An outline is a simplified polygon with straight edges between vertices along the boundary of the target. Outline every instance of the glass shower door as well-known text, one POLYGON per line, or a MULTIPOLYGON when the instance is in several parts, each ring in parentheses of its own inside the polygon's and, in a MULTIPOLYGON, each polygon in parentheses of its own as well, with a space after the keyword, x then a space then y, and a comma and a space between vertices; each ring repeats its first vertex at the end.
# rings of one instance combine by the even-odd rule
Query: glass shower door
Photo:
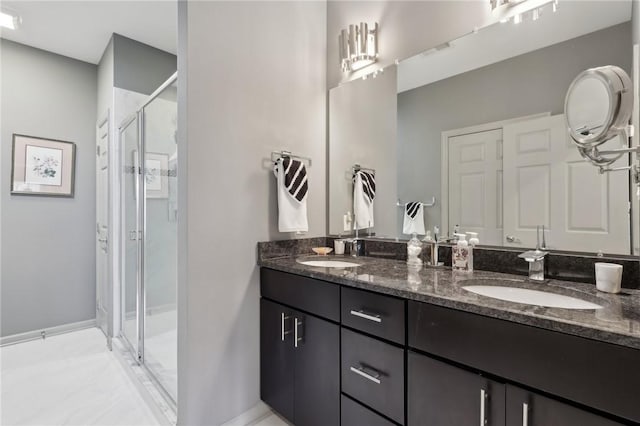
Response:
POLYGON ((144 254, 143 252, 145 301, 144 320, 144 362, 147 367, 175 402, 177 391, 177 95, 176 82, 163 89, 160 93, 144 106, 142 118, 143 134, 143 147, 145 154, 144 204, 144 254))
POLYGON ((145 102, 135 116, 124 122, 120 129, 120 140, 122 168, 121 178, 122 234, 121 333, 138 362, 154 380, 170 402, 175 404, 177 397, 177 103, 176 74, 145 102))
POLYGON ((139 308, 141 301, 139 295, 140 282, 138 273, 140 262, 140 250, 138 242, 140 234, 138 198, 140 190, 139 185, 139 162, 138 158, 139 146, 139 134, 138 119, 137 114, 124 123, 120 130, 120 146, 122 150, 121 196, 122 214, 122 227, 123 231, 122 240, 122 280, 121 293, 122 306, 121 327, 123 336, 137 358, 141 360, 142 354, 141 341, 139 308))

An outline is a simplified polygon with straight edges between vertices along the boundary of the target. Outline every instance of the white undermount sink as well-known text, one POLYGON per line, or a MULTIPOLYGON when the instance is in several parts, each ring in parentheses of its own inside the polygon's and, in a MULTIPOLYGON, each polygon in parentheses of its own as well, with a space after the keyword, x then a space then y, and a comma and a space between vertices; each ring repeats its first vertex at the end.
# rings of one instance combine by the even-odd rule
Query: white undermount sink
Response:
POLYGON ((347 261, 337 260, 298 260, 299 263, 304 265, 311 266, 321 267, 338 268, 342 268, 360 266, 360 264, 347 261))
POLYGON ((574 309, 586 309, 591 310, 603 308, 601 306, 581 299, 549 292, 514 287, 485 285, 470 285, 462 287, 464 290, 484 296, 507 301, 526 304, 555 308, 574 309))

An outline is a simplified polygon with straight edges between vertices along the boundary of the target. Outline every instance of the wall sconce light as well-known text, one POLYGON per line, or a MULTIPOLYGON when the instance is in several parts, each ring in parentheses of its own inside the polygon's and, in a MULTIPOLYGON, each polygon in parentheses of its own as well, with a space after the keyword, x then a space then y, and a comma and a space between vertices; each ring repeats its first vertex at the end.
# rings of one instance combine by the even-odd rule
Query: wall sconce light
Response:
POLYGON ((0 14, 0 27, 14 30, 17 29, 21 22, 21 17, 9 13, 1 11, 0 14))
POLYGON ((343 29, 338 37, 339 41, 339 56, 341 68, 343 72, 349 72, 361 69, 376 62, 378 57, 378 22, 374 23, 371 27, 366 23, 362 22, 358 25, 349 25, 349 29, 343 29))
POLYGON ((489 0, 492 12, 501 22, 508 22, 511 18, 516 25, 526 19, 538 20, 541 14, 542 9, 551 3, 553 12, 557 11, 558 0, 489 0))

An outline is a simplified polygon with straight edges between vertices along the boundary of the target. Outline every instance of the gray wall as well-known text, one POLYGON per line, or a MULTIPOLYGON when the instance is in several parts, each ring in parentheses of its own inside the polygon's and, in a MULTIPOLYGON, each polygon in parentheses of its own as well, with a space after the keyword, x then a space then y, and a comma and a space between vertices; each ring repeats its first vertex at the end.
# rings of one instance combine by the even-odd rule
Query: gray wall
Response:
POLYGON ((632 29, 633 37, 632 39, 634 44, 640 43, 640 0, 632 0, 632 17, 633 27, 632 29))
POLYGON ((374 226, 372 230, 379 236, 396 237, 396 217, 395 206, 397 198, 397 173, 396 169, 397 139, 396 113, 397 109, 397 66, 391 66, 375 78, 353 81, 329 90, 329 192, 331 196, 329 200, 329 233, 333 235, 344 233, 343 217, 348 211, 353 213, 353 188, 351 169, 354 164, 359 164, 363 167, 372 168, 376 171, 376 197, 374 201, 374 226))
POLYGON ((113 34, 112 39, 115 59, 114 64, 114 86, 139 93, 151 94, 177 70, 177 59, 175 55, 118 34, 113 34))
POLYGON ((3 336, 95 318, 95 141, 97 72, 96 66, 1 39, 1 77, 2 167, 1 181, 2 213, 1 330, 3 336), (75 198, 61 198, 9 195, 13 133, 71 141, 76 143, 75 198))
MULTIPOLYGON (((556 114, 563 113, 565 93, 572 80, 582 71, 590 67, 614 64, 622 67, 631 74, 632 63, 631 26, 629 22, 532 52, 399 94, 398 102, 398 192, 401 199, 427 199, 432 195, 441 200, 441 177, 440 173, 441 143, 441 132, 458 128, 545 112, 556 114)), ((427 226, 431 228, 441 223, 440 208, 425 209, 427 226)), ((398 232, 401 233, 401 216, 398 220, 398 232)))
POLYGON ((309 173, 309 236, 323 236, 326 229, 326 2, 228 2, 180 2, 179 9, 179 189, 179 228, 178 414, 180 424, 199 425, 217 425, 245 411, 259 401, 259 270, 256 264, 256 241, 292 237, 277 232, 275 179, 268 161, 271 151, 284 149, 313 158, 309 173))
POLYGON ((492 19, 488 1, 471 1, 467 0, 457 1, 446 0, 424 1, 406 0, 389 1, 329 0, 328 4, 327 47, 327 78, 328 87, 335 87, 341 82, 352 80, 379 68, 392 64, 397 59, 405 59, 423 51, 468 33, 475 27, 481 27, 492 19), (347 28, 349 24, 356 24, 362 21, 371 22, 377 21, 380 26, 378 64, 350 74, 343 74, 338 63, 338 46, 337 39, 341 29, 347 28))

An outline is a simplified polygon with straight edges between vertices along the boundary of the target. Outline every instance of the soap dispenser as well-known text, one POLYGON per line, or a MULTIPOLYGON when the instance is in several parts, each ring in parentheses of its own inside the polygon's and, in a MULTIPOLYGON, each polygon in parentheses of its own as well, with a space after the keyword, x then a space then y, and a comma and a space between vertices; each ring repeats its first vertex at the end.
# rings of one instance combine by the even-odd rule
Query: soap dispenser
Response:
POLYGON ((472 260, 472 252, 473 248, 469 246, 469 244, 466 240, 466 234, 456 234, 453 236, 457 237, 457 241, 456 245, 452 249, 452 269, 460 271, 473 271, 472 260))
POLYGON ((418 239, 416 233, 412 233, 412 238, 408 241, 407 246, 407 264, 411 266, 422 266, 422 261, 419 257, 422 251, 422 243, 418 239))

